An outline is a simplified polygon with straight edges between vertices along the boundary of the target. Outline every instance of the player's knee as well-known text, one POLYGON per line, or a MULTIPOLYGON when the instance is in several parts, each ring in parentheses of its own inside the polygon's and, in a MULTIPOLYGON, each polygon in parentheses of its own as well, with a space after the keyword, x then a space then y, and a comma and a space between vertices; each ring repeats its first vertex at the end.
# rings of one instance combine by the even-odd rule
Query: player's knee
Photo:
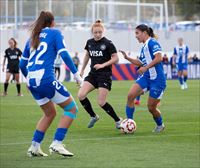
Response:
POLYGON ((82 92, 79 91, 78 94, 78 99, 81 100, 85 99, 86 95, 82 92))
POLYGON ((76 117, 76 115, 78 111, 78 107, 74 101, 70 102, 67 106, 64 107, 64 116, 66 116, 70 118, 75 119, 76 117))
POLYGON ((128 102, 130 102, 135 101, 133 100, 137 97, 135 96, 134 95, 129 93, 127 97, 128 102))
POLYGON ((98 105, 101 107, 105 105, 106 101, 104 100, 98 100, 98 105))
POLYGON ((156 110, 156 106, 152 105, 148 105, 148 109, 150 113, 154 113, 156 110))

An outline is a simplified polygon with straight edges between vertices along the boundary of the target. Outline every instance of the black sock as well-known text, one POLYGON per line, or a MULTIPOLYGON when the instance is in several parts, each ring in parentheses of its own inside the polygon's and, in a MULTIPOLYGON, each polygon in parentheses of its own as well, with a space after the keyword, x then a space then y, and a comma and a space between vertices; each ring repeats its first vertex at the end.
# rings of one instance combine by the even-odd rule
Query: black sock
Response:
POLYGON ((7 90, 9 83, 4 83, 4 92, 7 93, 7 90))
POLYGON ((21 89, 20 84, 16 84, 18 94, 20 94, 21 89))
POLYGON ((120 120, 119 118, 110 104, 106 102, 105 105, 102 106, 103 109, 112 117, 115 121, 116 122, 120 120))
POLYGON ((88 113, 91 117, 95 117, 96 115, 93 110, 90 102, 88 98, 87 97, 83 100, 80 100, 80 102, 84 108, 88 113))

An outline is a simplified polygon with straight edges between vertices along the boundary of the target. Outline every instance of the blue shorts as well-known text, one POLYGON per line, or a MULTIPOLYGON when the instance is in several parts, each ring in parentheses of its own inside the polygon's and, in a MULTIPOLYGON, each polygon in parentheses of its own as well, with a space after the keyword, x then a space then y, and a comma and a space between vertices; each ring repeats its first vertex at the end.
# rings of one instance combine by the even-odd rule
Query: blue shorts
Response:
POLYGON ((163 94, 166 87, 166 80, 162 80, 154 79, 156 80, 151 80, 147 77, 146 76, 142 76, 140 77, 136 80, 136 82, 139 86, 140 84, 140 86, 143 90, 144 91, 149 91, 149 96, 156 99, 161 99, 163 94))
POLYGON ((29 86, 29 88, 33 96, 36 101, 40 106, 45 104, 51 100, 53 102, 57 104, 61 103, 67 100, 70 96, 70 94, 64 86, 59 82, 55 80, 53 81, 36 87, 34 86, 29 86))
POLYGON ((177 63, 176 66, 178 71, 188 70, 187 69, 187 63, 177 63))

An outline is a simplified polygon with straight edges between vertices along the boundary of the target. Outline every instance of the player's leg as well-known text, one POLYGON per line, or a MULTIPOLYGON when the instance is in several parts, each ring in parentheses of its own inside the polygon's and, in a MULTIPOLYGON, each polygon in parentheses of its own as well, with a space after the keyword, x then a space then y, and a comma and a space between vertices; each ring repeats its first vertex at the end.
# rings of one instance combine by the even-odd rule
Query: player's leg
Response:
POLYGON ((4 83, 4 93, 3 91, 2 96, 6 96, 7 95, 7 91, 9 83, 9 81, 11 74, 10 72, 6 72, 6 79, 4 83))
POLYGON ((27 154, 31 157, 34 156, 49 156, 43 152, 40 147, 41 144, 44 137, 46 131, 52 122, 56 115, 56 110, 54 105, 53 102, 50 101, 40 106, 44 114, 40 119, 37 124, 36 129, 33 136, 32 143, 32 144, 28 150, 27 154))
POLYGON ((94 90, 95 88, 92 84, 87 81, 84 81, 83 85, 82 86, 79 90, 78 93, 78 97, 80 102, 84 108, 88 113, 90 116, 91 117, 95 117, 96 115, 93 110, 92 106, 88 98, 87 97, 88 93, 94 90))
POLYGON ((21 87, 19 77, 19 73, 16 73, 14 74, 16 82, 17 94, 18 92, 17 96, 22 96, 21 91, 21 87))
POLYGON ((50 153, 56 153, 65 156, 73 156, 73 153, 69 152, 64 146, 62 143, 64 139, 67 134, 69 128, 73 121, 76 117, 76 113, 78 112, 78 108, 73 98, 71 97, 70 97, 65 101, 63 102, 58 104, 62 109, 63 107, 64 112, 59 122, 55 133, 53 142, 52 143, 49 148, 50 153))
POLYGON ((127 98, 126 110, 126 114, 127 118, 133 119, 134 111, 135 111, 135 107, 134 102, 136 97, 141 95, 143 93, 143 89, 141 87, 138 83, 134 83, 136 84, 133 84, 128 93, 127 98))
POLYGON ((164 92, 164 90, 159 88, 160 89, 156 88, 151 88, 150 90, 150 94, 148 99, 148 103, 147 104, 149 112, 152 114, 153 118, 157 125, 155 129, 154 128, 153 132, 157 132, 158 133, 164 130, 165 126, 164 126, 161 113, 159 109, 157 108, 159 103, 160 103, 160 100, 164 92))
POLYGON ((116 124, 116 128, 119 129, 120 127, 121 120, 120 119, 117 115, 112 106, 107 102, 106 103, 106 98, 109 92, 110 91, 106 88, 101 87, 99 88, 98 89, 98 96, 97 98, 98 104, 106 113, 112 117, 116 124))
MULTIPOLYGON (((187 68, 185 67, 185 69, 183 70, 183 83, 184 83, 184 89, 187 89, 189 87, 187 86, 187 78, 188 78, 187 68)), ((185 65, 186 66, 186 65, 185 65)))

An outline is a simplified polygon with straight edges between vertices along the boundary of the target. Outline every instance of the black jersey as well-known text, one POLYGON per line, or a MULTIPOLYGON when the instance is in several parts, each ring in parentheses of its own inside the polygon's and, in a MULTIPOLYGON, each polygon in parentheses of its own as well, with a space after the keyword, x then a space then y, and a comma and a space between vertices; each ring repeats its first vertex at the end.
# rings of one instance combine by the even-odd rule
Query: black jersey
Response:
POLYGON ((10 48, 9 48, 5 50, 5 56, 8 60, 8 64, 7 67, 18 67, 19 65, 19 58, 22 54, 21 50, 17 48, 12 49, 10 48))
POLYGON ((111 41, 104 37, 98 41, 95 41, 94 38, 88 40, 86 44, 85 48, 88 52, 91 59, 91 72, 107 72, 112 73, 112 65, 106 67, 101 69, 97 70, 94 68, 93 68, 95 64, 102 64, 110 60, 113 53, 117 53, 117 51, 114 45, 111 41))

